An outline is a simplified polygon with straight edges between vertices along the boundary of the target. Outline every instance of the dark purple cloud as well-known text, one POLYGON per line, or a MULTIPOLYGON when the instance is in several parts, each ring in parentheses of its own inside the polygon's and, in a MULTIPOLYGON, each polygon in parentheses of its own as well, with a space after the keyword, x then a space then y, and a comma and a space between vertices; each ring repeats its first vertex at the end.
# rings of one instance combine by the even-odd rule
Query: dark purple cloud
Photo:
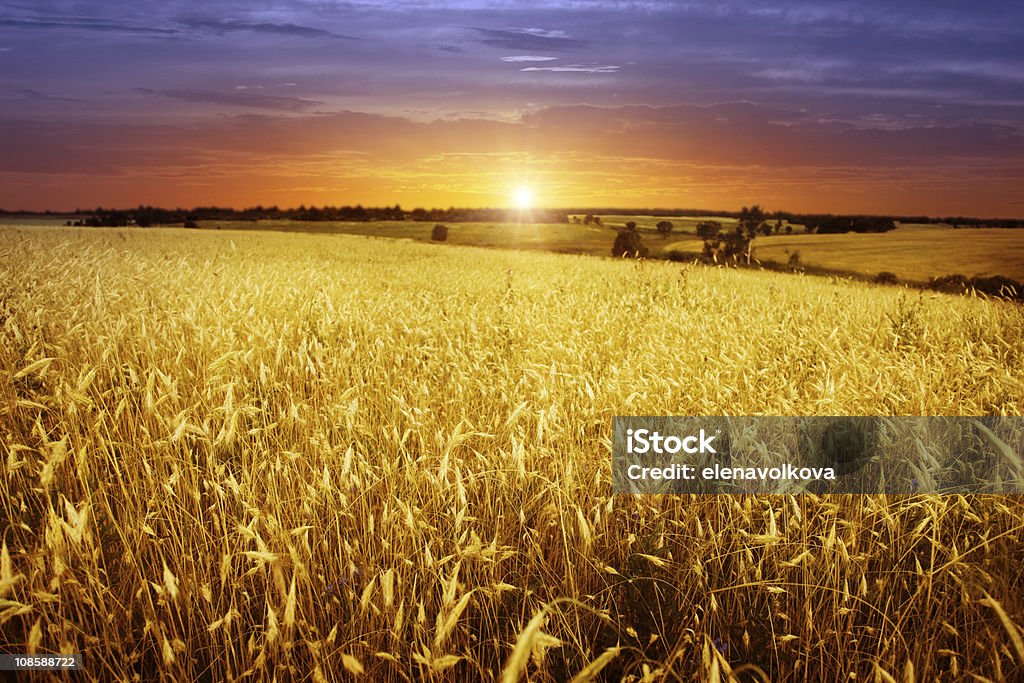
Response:
POLYGON ((82 31, 167 36, 172 36, 178 33, 177 29, 134 25, 124 22, 73 18, 69 17, 60 19, 16 19, 0 18, 0 29, 33 31, 34 30, 64 30, 68 29, 82 31))
POLYGON ((227 93, 188 89, 154 90, 140 87, 137 91, 146 95, 170 98, 190 102, 272 110, 301 112, 310 110, 324 104, 324 102, 292 97, 275 96, 244 92, 231 92, 227 93))
POLYGON ((309 38, 339 38, 352 39, 352 37, 339 34, 323 29, 289 23, 253 22, 204 18, 186 18, 179 23, 190 29, 208 31, 220 35, 235 32, 248 32, 309 38))
POLYGON ((482 44, 508 50, 523 51, 563 51, 578 50, 588 46, 588 41, 571 38, 564 31, 539 29, 505 29, 475 28, 479 35, 478 41, 482 44))

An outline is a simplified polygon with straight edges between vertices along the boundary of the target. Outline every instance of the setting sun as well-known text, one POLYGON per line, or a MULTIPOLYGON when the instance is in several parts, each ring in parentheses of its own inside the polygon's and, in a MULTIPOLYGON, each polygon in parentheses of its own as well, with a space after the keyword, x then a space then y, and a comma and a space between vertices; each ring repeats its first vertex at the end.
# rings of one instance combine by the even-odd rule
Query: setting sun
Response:
POLYGON ((532 208, 534 204, 534 195, 533 191, 530 187, 523 185, 516 187, 512 198, 514 206, 520 210, 526 210, 532 208))

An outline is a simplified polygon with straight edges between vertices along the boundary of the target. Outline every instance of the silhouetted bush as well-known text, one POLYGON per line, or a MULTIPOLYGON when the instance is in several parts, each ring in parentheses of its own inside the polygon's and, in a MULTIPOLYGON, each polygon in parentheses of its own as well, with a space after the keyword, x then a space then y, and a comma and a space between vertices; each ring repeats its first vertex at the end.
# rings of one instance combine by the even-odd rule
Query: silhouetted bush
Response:
POLYGON ((932 279, 929 284, 930 288, 939 291, 954 293, 963 293, 973 291, 992 297, 1024 301, 1024 284, 1007 277, 1001 276, 980 277, 970 278, 961 274, 955 274, 932 279))
POLYGON ((432 231, 431 238, 433 241, 437 241, 441 242, 446 241, 448 234, 448 230, 447 226, 440 224, 435 224, 432 231))
POLYGON ((200 227, 197 222, 190 219, 183 222, 183 227, 186 228, 196 229, 200 227))
POLYGON ((731 262, 735 264, 746 258, 750 249, 751 238, 739 228, 733 232, 727 232, 704 238, 702 255, 705 261, 716 263, 726 263, 731 262))
POLYGON ((898 284, 898 277, 893 273, 889 271, 882 271, 875 276, 873 282, 880 284, 898 284))
POLYGON ((1007 277, 997 275, 989 277, 973 278, 970 285, 976 290, 991 296, 1010 299, 1019 299, 1024 300, 1024 284, 1007 277))
POLYGON ((696 227, 696 233, 699 238, 706 239, 716 237, 721 233, 722 227, 721 223, 716 221, 700 221, 696 227))
POLYGON ((968 290, 969 282, 969 278, 961 274, 955 274, 930 279, 929 288, 939 291, 957 293, 962 293, 968 290))
POLYGON ((817 234, 836 234, 852 232, 857 233, 881 233, 890 231, 896 228, 896 222, 890 217, 860 216, 837 216, 828 215, 824 216, 805 216, 806 225, 809 233, 811 226, 816 227, 817 234))
POLYGON ((627 229, 618 231, 612 249, 613 256, 620 257, 642 258, 646 257, 649 251, 647 247, 643 245, 640 234, 635 229, 631 229, 627 229))

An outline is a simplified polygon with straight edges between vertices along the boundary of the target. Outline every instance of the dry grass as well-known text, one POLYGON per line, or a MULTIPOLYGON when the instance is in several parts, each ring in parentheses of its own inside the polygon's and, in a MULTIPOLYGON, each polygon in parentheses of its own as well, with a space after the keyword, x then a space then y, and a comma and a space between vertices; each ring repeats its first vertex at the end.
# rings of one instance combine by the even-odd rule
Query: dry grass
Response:
POLYGON ((799 252, 801 262, 806 265, 856 273, 869 277, 888 271, 907 281, 926 283, 932 278, 960 273, 969 277, 1000 275, 1024 282, 1024 229, 956 229, 946 226, 924 225, 902 225, 892 232, 877 234, 825 234, 759 237, 754 242, 756 258, 785 264, 793 251, 799 252))
POLYGON ((0 565, 0 639, 8 651, 83 652, 87 679, 343 679, 361 675, 373 680, 600 679, 960 680, 971 673, 994 681, 1022 676, 1024 504, 1005 497, 777 496, 611 497, 609 438, 613 414, 1020 414, 1024 408, 1024 313, 1012 305, 798 277, 328 236, 269 234, 27 229, 0 232, 0 503, 4 545, 0 565))

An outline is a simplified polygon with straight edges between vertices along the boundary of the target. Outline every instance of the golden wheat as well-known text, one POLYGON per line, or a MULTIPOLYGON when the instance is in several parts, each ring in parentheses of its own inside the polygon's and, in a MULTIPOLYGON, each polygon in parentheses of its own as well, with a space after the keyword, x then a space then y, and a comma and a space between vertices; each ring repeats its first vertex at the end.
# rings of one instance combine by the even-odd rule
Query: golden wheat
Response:
POLYGON ((449 680, 687 679, 903 680, 1024 676, 1021 647, 1024 505, 1013 497, 755 496, 612 497, 609 423, 615 414, 1012 414, 1024 411, 1024 312, 1010 304, 804 277, 332 236, 179 231, 6 229, 0 233, 0 503, 4 525, 0 561, 0 640, 10 652, 82 652, 88 680, 298 679, 449 680))

